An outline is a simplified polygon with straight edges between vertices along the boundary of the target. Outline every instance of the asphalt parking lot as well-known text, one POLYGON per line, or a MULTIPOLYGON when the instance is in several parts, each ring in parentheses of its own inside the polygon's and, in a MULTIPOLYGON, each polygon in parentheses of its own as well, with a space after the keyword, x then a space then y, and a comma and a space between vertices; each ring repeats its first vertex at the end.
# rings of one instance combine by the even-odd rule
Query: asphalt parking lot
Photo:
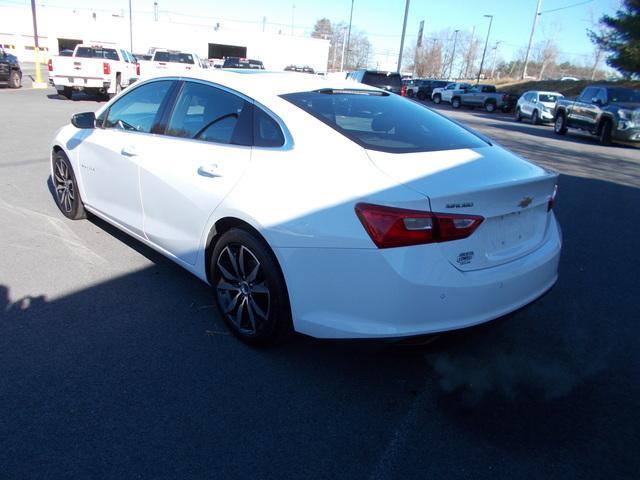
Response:
POLYGON ((59 99, 54 90, 0 89, 0 249, 0 478, 396 478, 497 479, 638 478, 640 471, 640 362, 639 257, 636 238, 640 231, 640 150, 622 146, 602 147, 586 135, 555 136, 551 127, 512 122, 511 116, 441 107, 440 111, 482 132, 521 155, 561 172, 559 196, 555 209, 563 229, 564 247, 558 284, 549 294, 525 309, 479 327, 443 335, 429 345, 411 348, 358 342, 328 342, 302 337, 270 350, 253 350, 229 336, 214 306, 209 288, 172 263, 101 221, 68 221, 58 212, 49 189, 48 145, 57 128, 67 122, 72 113, 98 109, 102 102, 79 95, 73 102, 59 99))

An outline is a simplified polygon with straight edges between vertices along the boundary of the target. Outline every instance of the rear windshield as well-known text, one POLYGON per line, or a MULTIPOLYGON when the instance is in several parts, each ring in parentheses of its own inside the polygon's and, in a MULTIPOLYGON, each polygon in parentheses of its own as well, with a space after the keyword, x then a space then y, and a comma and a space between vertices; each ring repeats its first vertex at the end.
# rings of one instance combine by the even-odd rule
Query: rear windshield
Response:
POLYGON ((115 49, 107 48, 80 47, 79 47, 76 52, 76 57, 83 58, 98 58, 112 60, 118 60, 118 56, 115 49))
POLYGON ((539 94, 539 101, 542 102, 549 102, 553 103, 557 101, 560 96, 561 95, 547 94, 539 94))
POLYGON ((330 93, 320 91, 304 92, 287 94, 282 97, 328 125, 343 135, 367 149, 395 153, 420 152, 482 147, 488 144, 467 130, 422 105, 396 95, 360 92, 352 90, 323 90, 330 93))
MULTIPOLYGON (((223 68, 235 68, 258 69, 264 69, 264 66, 262 62, 257 60, 244 59, 234 58, 228 58, 224 60, 223 68)), ((293 67, 295 71, 301 71, 303 70, 298 70, 293 67)))
POLYGON ((401 77, 398 73, 388 73, 366 72, 363 77, 362 83, 373 86, 390 86, 400 88, 402 84, 401 77))
POLYGON ((177 63, 188 64, 194 64, 193 55, 184 53, 170 52, 163 52, 159 51, 155 53, 154 60, 161 62, 177 63))
POLYGON ((640 90, 631 89, 623 88, 608 88, 608 98, 609 102, 640 102, 640 90))

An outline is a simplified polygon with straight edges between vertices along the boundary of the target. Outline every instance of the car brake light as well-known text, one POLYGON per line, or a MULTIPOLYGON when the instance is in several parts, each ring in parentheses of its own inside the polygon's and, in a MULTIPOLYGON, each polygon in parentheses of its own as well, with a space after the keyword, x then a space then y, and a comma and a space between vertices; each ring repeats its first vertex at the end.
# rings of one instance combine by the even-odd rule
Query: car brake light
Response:
POLYGON ((53 69, 52 65, 52 61, 50 58, 48 61, 48 71, 52 71, 53 69))
POLYGON ((554 189, 552 195, 549 197, 547 207, 547 212, 551 211, 553 207, 557 193, 558 189, 558 186, 556 185, 555 184, 554 189))
POLYGON ((140 64, 138 63, 136 63, 136 73, 139 77, 140 75, 140 64))
POLYGON ((104 62, 103 65, 103 74, 107 75, 110 74, 110 64, 106 62, 104 62))
POLYGON ((444 242, 466 238, 473 234, 485 218, 474 215, 435 213, 410 210, 364 203, 358 203, 355 208, 356 214, 374 243, 380 248, 385 248, 434 243, 444 242))
POLYGON ((401 88, 401 96, 406 96, 406 86, 403 85, 401 88))

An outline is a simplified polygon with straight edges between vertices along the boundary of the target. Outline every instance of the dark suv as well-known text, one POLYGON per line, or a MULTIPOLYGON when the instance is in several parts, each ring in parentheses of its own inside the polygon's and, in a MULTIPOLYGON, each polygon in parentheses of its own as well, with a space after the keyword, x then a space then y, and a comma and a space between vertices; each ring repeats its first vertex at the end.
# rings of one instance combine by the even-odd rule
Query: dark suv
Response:
POLYGON ((20 88, 21 86, 22 73, 20 65, 16 56, 7 53, 2 49, 0 47, 0 82, 7 82, 9 88, 20 88))
POLYGON ((364 84, 387 90, 400 95, 402 88, 402 80, 400 74, 396 72, 392 72, 371 70, 357 70, 359 71, 350 72, 347 78, 350 78, 364 84))

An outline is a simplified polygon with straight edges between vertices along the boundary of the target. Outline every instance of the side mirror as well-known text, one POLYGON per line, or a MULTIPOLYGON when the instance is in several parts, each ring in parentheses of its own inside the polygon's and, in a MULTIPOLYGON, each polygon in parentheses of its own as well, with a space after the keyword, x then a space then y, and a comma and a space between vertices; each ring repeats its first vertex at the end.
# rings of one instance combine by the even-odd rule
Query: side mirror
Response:
POLYGON ((94 112, 84 112, 86 113, 81 113, 73 115, 71 119, 71 124, 75 127, 79 129, 91 129, 95 128, 96 117, 94 112))
POLYGON ((602 105, 603 102, 599 99, 599 98, 596 97, 592 98, 592 103, 598 106, 602 105))
POLYGON ((537 103, 538 102, 537 98, 533 98, 531 101, 533 102, 531 103, 537 103))

